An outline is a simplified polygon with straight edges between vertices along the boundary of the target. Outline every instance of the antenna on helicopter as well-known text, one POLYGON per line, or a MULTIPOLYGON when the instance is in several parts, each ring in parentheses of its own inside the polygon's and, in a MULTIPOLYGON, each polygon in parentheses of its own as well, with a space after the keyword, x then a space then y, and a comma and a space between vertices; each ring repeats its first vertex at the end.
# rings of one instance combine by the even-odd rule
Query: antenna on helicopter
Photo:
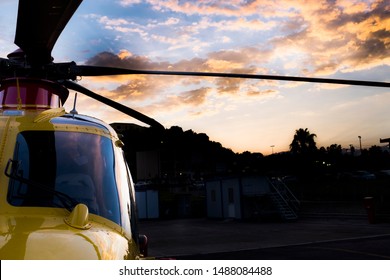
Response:
POLYGON ((77 95, 79 93, 75 92, 75 96, 74 101, 73 108, 70 112, 70 114, 74 115, 73 116, 78 114, 78 111, 76 109, 77 95))

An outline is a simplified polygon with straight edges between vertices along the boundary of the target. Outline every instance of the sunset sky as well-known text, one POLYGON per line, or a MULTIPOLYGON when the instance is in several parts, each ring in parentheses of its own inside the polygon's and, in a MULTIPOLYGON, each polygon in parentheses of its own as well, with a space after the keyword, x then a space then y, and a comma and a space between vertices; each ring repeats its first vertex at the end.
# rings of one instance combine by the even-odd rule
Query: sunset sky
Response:
MULTIPOLYGON (((261 0, 199 1, 159 0, 84 0, 57 42, 53 52, 55 62, 74 61, 78 64, 122 67, 136 69, 249 73, 383 81, 390 82, 390 6, 388 1, 363 1, 341 0, 326 1, 284 0, 267 1, 261 0)), ((83 78, 79 83, 94 91, 138 110, 157 120, 167 128, 175 125, 199 133, 205 133, 213 140, 236 152, 250 151, 266 154, 288 150, 296 129, 305 128, 316 135, 317 147, 339 144, 345 149, 352 145, 358 148, 360 135, 363 148, 380 145, 379 138, 390 138, 390 88, 327 85, 276 81, 166 76, 120 76, 116 77, 83 78)), ((0 0, 0 57, 5 57, 17 48, 13 43, 14 39, 18 0, 0 0)), ((135 122, 131 118, 85 97, 80 97, 77 108, 79 113, 91 115, 109 122, 135 122)), ((72 110, 74 95, 72 91, 65 108, 72 110)))

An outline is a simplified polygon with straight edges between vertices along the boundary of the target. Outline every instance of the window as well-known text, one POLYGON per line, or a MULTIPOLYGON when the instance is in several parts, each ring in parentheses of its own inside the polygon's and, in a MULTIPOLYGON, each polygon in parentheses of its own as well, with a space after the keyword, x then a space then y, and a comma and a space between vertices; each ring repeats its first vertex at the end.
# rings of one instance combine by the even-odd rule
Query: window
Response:
POLYGON ((114 153, 112 143, 109 138, 94 134, 64 131, 23 131, 18 136, 13 160, 20 162, 16 174, 25 179, 23 183, 16 179, 11 179, 9 184, 8 201, 11 205, 17 206, 52 207, 65 207, 62 194, 88 206, 90 212, 105 217, 121 225, 119 200, 115 175, 114 153))

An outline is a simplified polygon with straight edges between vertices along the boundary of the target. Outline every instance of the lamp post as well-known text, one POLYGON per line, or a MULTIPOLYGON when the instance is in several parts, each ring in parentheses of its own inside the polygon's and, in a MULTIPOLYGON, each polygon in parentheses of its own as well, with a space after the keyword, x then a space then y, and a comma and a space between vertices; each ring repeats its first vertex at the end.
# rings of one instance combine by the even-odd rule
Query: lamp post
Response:
POLYGON ((274 153, 274 149, 275 145, 271 145, 270 147, 272 148, 272 155, 274 153))
POLYGON ((360 151, 360 155, 362 153, 362 149, 361 136, 358 136, 359 140, 360 151))

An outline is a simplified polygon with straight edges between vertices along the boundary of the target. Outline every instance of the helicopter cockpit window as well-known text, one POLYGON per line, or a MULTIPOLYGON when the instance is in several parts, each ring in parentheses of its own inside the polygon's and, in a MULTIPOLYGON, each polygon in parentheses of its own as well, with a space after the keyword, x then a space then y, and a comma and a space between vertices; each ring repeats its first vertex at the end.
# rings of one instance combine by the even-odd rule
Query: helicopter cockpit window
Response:
POLYGON ((121 225, 119 200, 115 175, 115 162, 112 144, 109 138, 93 134, 75 132, 47 131, 23 131, 18 136, 13 161, 18 162, 17 175, 24 180, 11 179, 9 184, 8 201, 13 206, 64 207, 58 192, 75 201, 86 204, 90 212, 107 218, 121 225), (36 185, 45 186, 40 188, 36 185))

